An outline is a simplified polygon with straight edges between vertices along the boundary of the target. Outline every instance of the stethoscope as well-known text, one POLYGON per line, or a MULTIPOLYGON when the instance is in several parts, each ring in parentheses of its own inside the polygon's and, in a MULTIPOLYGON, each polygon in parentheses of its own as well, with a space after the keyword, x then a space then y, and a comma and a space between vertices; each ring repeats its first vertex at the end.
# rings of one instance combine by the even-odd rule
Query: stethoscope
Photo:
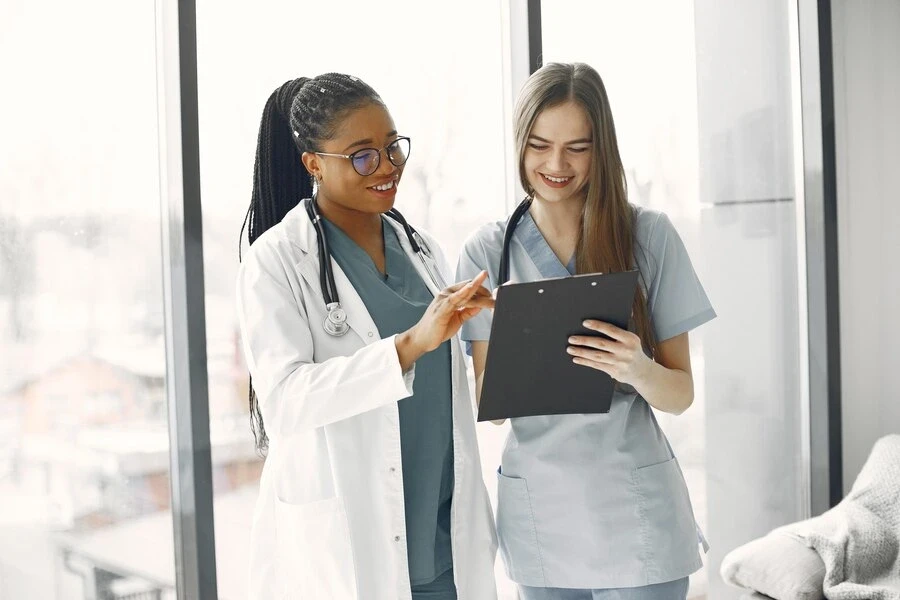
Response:
POLYGON ((498 277, 499 275, 498 286, 506 283, 509 279, 510 245, 515 230, 522 218, 528 211, 532 203, 533 197, 527 197, 519 204, 510 217, 507 223, 503 242, 498 277))
MULTIPOLYGON (((306 211, 316 231, 319 260, 320 283, 325 301, 327 314, 323 324, 324 331, 332 336, 337 337, 345 335, 349 330, 346 313, 341 305, 334 279, 331 256, 326 233, 314 194, 312 198, 305 202, 306 211)), ((399 211, 393 208, 383 213, 401 225, 405 232, 412 249, 420 259, 434 286, 439 290, 445 287, 439 274, 434 271, 426 258, 431 258, 431 252, 423 238, 406 220, 399 211)))

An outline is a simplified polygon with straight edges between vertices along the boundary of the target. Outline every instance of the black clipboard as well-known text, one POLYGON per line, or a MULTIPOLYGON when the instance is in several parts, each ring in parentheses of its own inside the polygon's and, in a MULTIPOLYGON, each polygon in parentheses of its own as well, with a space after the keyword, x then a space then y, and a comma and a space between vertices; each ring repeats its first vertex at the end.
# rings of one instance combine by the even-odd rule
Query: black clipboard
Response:
POLYGON ((618 273, 577 275, 569 277, 503 285, 498 289, 483 380, 477 421, 541 415, 603 413, 609 412, 615 383, 607 373, 573 363, 571 355, 567 353, 568 336, 578 334, 601 335, 581 325, 585 319, 597 319, 627 329, 638 278, 637 269, 618 273))

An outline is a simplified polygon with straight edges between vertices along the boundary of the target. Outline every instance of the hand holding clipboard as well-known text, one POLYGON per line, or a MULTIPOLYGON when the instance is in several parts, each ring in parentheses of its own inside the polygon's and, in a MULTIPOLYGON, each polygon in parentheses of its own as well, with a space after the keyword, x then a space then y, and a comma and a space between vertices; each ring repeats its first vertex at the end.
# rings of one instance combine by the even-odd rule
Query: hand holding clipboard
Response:
POLYGON ((568 351, 570 336, 597 336, 598 332, 584 326, 585 319, 609 323, 621 329, 627 329, 639 272, 634 270, 619 273, 579 275, 570 277, 504 285, 498 289, 478 414, 478 421, 537 415, 597 413, 609 412, 615 383, 608 373, 575 363, 568 351))

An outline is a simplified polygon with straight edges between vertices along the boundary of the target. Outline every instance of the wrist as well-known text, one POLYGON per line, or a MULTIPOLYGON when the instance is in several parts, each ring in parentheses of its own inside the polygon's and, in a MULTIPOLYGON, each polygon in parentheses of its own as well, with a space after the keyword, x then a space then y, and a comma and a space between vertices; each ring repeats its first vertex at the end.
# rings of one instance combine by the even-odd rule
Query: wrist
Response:
POLYGON ((653 371, 656 364, 653 360, 645 355, 643 355, 635 372, 634 382, 629 383, 637 389, 644 389, 650 384, 653 377, 653 371))
POLYGON ((427 347, 427 344, 420 339, 418 326, 415 325, 402 334, 407 337, 406 341, 413 352, 419 357, 430 351, 432 349, 427 347))
POLYGON ((398 353, 405 370, 428 351, 417 341, 414 329, 410 329, 401 333, 397 334, 395 344, 398 350, 398 353))

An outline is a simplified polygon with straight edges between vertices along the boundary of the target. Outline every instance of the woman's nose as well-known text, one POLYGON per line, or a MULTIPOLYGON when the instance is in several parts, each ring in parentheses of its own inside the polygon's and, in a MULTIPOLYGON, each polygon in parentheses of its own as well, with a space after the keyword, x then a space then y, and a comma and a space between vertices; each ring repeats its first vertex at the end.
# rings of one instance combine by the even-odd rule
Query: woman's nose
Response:
POLYGON ((561 173, 566 168, 567 164, 565 156, 565 148, 560 150, 553 150, 548 159, 548 167, 556 173, 561 173))
POLYGON ((379 164, 375 172, 376 174, 385 175, 393 174, 398 168, 390 160, 387 149, 385 148, 380 151, 379 164))

